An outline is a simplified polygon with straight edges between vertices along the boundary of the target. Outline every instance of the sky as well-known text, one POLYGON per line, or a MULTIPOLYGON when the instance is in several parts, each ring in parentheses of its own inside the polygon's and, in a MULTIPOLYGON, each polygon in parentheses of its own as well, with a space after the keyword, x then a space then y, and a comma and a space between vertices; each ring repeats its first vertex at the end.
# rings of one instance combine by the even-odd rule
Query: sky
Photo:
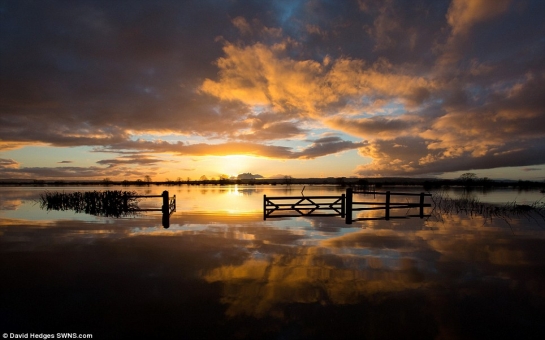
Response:
POLYGON ((250 172, 265 177, 423 177, 456 178, 466 171, 494 179, 545 180, 545 20, 544 0, 309 0, 305 1, 211 0, 93 0, 0 0, 0 179, 89 179, 136 180, 149 176, 154 180, 216 178, 250 172))

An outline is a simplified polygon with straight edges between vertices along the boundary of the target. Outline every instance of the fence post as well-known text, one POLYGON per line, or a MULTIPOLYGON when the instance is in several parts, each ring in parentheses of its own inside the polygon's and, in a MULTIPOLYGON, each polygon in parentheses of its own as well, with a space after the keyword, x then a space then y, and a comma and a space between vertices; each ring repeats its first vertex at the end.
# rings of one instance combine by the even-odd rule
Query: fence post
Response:
POLYGON ((162 195, 162 202, 163 200, 162 209, 162 224, 165 229, 168 229, 170 225, 169 202, 169 192, 167 191, 163 191, 162 195))
POLYGON ((389 220, 390 201, 390 191, 386 191, 385 211, 385 219, 388 220, 389 220))
POLYGON ((163 191, 162 196, 163 203, 162 206, 162 213, 165 214, 169 214, 169 192, 167 191, 163 191))
POLYGON ((168 229, 170 226, 170 218, 169 214, 162 214, 162 224, 165 229, 168 229))
POLYGON ((352 209, 353 195, 352 188, 347 188, 346 193, 345 215, 345 223, 348 224, 352 224, 352 209))
POLYGON ((263 197, 263 220, 266 220, 267 213, 266 210, 266 194, 264 194, 263 197))
POLYGON ((420 218, 422 219, 424 216, 424 199, 425 195, 422 191, 420 194, 420 218))

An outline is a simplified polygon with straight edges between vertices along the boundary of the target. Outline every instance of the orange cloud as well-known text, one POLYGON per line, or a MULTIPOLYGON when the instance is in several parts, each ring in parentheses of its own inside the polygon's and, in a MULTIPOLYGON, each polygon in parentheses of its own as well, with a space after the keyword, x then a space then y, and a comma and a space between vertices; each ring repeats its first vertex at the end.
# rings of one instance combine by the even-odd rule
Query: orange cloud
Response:
POLYGON ((469 29, 477 23, 493 18, 505 12, 509 7, 511 0, 453 0, 446 15, 448 23, 452 28, 452 34, 455 35, 467 33, 469 29))
POLYGON ((227 44, 224 48, 225 56, 217 60, 217 65, 220 69, 218 81, 206 79, 200 88, 203 93, 210 94, 224 100, 237 100, 249 105, 270 106, 275 113, 294 113, 305 116, 318 117, 343 111, 352 111, 370 98, 380 99, 385 98, 403 99, 408 104, 420 103, 429 96, 429 90, 437 86, 431 81, 421 76, 413 76, 396 69, 384 59, 368 66, 363 60, 343 58, 332 60, 329 56, 321 62, 310 60, 296 60, 284 55, 289 39, 281 43, 270 46, 259 43, 244 47, 227 44), (335 106, 335 111, 327 109, 330 106, 335 106))

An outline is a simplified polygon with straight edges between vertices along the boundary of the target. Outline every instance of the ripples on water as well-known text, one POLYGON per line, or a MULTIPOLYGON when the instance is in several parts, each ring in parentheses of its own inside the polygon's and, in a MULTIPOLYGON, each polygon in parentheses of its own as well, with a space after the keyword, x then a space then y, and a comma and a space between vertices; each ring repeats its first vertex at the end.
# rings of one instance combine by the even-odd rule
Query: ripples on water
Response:
MULTIPOLYGON (((116 219, 62 211, 43 211, 34 201, 45 188, 0 188, 0 289, 0 329, 4 332, 28 332, 47 333, 68 332, 91 333, 97 338, 117 338, 127 336, 166 338, 267 338, 275 339, 358 338, 386 339, 399 338, 541 338, 545 333, 545 222, 539 214, 507 219, 434 212, 430 218, 368 221, 348 225, 339 217, 303 217, 263 220, 263 195, 300 196, 302 188, 294 186, 220 187, 188 186, 129 188, 143 194, 159 194, 165 189, 177 195, 177 212, 172 215, 169 229, 161 228, 161 213, 147 213, 142 216, 116 219)), ((516 201, 525 204, 541 200, 543 195, 538 192, 501 191, 496 194, 471 193, 481 200, 497 203, 516 201)), ((340 195, 341 191, 335 187, 306 186, 305 195, 340 195)), ((144 208, 160 207, 160 199, 144 199, 138 204, 144 208)), ((91 191, 105 188, 59 188, 66 191, 91 191)), ((449 195, 462 195, 452 191, 449 195)))

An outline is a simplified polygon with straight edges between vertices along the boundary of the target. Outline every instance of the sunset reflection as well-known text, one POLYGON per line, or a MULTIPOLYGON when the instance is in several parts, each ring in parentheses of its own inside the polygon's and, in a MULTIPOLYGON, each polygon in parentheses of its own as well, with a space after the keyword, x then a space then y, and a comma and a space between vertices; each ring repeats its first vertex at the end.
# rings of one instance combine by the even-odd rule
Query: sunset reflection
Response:
MULTIPOLYGON (((178 209, 170 218, 170 229, 162 228, 160 211, 129 218, 107 218, 69 212, 45 212, 32 202, 33 193, 14 190, 3 202, 21 202, 11 211, 6 203, 0 213, 0 268, 6 277, 0 281, 2 307, 20 328, 29 320, 45 329, 51 324, 60 327, 68 317, 77 329, 97 329, 89 323, 102 322, 108 330, 97 330, 97 334, 109 334, 112 329, 136 335, 141 331, 133 331, 134 320, 145 325, 146 334, 154 333, 158 325, 173 332, 195 328, 201 338, 239 338, 277 338, 295 326, 298 338, 349 337, 354 334, 369 338, 401 338, 408 333, 418 338, 474 338, 475 333, 500 337, 502 333, 522 330, 522 338, 542 330, 542 316, 545 309, 545 221, 534 214, 508 220, 465 214, 443 213, 437 209, 426 218, 384 219, 361 221, 348 225, 338 216, 327 217, 303 216, 263 220, 262 195, 299 195, 302 188, 246 187, 168 187, 178 198, 178 209), (60 300, 64 305, 52 311, 35 306, 54 306, 60 300), (66 311, 77 311, 82 318, 66 311), (56 323, 46 317, 55 315, 56 323)), ((331 188, 309 187, 305 193, 320 194, 331 188)), ((152 206, 159 204, 154 199, 142 203, 152 206)), ((151 187, 150 193, 164 189, 151 187)))
MULTIPOLYGON (((249 315, 260 317, 271 314, 282 319, 284 306, 289 303, 331 305, 351 305, 374 299, 385 294, 419 292, 423 289, 433 292, 448 286, 467 289, 473 286, 478 287, 482 282, 481 274, 486 276, 486 280, 514 286, 521 285, 520 268, 526 268, 529 276, 535 275, 542 262, 541 258, 545 253, 537 244, 545 245, 543 235, 539 240, 514 237, 508 228, 486 228, 478 218, 444 216, 444 220, 411 221, 421 231, 413 232, 410 227, 399 230, 395 228, 382 229, 380 221, 374 221, 364 229, 344 235, 334 236, 319 242, 319 246, 311 246, 294 248, 288 244, 271 246, 265 240, 239 264, 229 264, 203 272, 203 278, 208 282, 220 282, 224 285, 222 302, 228 306, 226 313, 230 316, 249 315)), ((545 286, 543 282, 536 286, 535 282, 526 288, 529 293, 543 296, 545 286)), ((521 225, 514 228, 525 228, 521 225)))
POLYGON ((282 314, 277 310, 285 303, 318 303, 322 305, 336 304, 336 305, 361 303, 364 298, 376 293, 416 289, 422 286, 424 277, 419 271, 414 261, 408 258, 390 258, 398 254, 380 254, 366 256, 338 253, 326 248, 308 248, 295 253, 268 255, 258 253, 238 266, 229 265, 214 269, 203 275, 208 282, 224 282, 223 302, 229 305, 227 314, 231 316, 241 314, 259 317, 272 313, 276 315, 282 314))

